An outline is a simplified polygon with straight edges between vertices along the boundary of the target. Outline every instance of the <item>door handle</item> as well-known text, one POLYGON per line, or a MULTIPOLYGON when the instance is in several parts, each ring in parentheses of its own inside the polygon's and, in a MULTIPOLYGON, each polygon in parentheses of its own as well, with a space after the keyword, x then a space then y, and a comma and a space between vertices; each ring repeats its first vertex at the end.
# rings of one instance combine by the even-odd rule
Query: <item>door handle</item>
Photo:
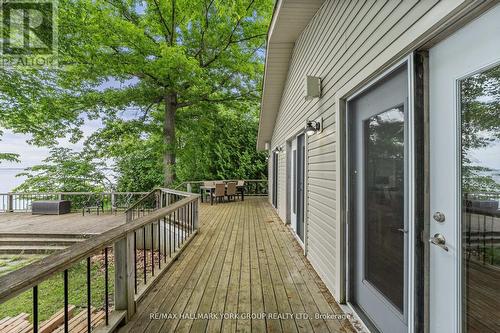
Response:
POLYGON ((394 232, 400 232, 405 234, 409 233, 407 232, 409 231, 403 228, 395 228, 391 227, 390 230, 394 232))
POLYGON ((441 248, 446 251, 449 251, 448 247, 446 245, 446 241, 445 237, 441 234, 440 233, 436 233, 429 241, 433 244, 440 247, 441 248))

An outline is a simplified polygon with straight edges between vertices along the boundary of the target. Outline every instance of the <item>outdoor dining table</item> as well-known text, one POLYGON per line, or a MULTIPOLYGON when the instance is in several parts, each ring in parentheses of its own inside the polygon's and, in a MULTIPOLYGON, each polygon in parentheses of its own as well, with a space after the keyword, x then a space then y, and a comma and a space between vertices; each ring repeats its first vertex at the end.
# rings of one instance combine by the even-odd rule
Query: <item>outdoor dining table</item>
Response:
MULTIPOLYGON (((216 187, 213 185, 209 186, 201 185, 200 188, 200 192, 201 200, 202 204, 204 200, 204 192, 209 191, 211 200, 210 201, 212 206, 213 204, 213 195, 212 195, 214 192, 216 187)), ((242 201, 244 201, 244 199, 245 185, 237 185, 237 190, 239 191, 241 195, 242 201)), ((227 184, 225 184, 226 189, 227 191, 227 184)))

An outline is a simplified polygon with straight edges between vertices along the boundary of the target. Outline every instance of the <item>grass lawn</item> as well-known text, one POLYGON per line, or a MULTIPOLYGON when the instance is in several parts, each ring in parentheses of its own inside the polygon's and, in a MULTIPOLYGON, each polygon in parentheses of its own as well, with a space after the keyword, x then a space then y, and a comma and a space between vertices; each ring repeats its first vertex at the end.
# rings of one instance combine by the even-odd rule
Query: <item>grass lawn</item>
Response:
POLYGON ((12 255, 2 254, 0 257, 0 277, 8 273, 16 270, 20 268, 38 260, 44 257, 44 255, 12 255))
MULTIPOLYGON (((39 320, 43 321, 49 318, 64 306, 63 282, 63 274, 62 272, 55 275, 51 278, 43 282, 38 286, 39 302, 39 320)), ((69 295, 69 304, 76 305, 75 314, 87 306, 86 267, 86 259, 72 266, 69 270, 69 283, 68 287, 69 295)), ((104 256, 100 255, 93 257, 91 261, 91 292, 92 306, 97 309, 104 308, 104 287, 105 283, 104 278, 104 256)), ((32 290, 27 291, 0 305, 0 319, 9 316, 15 316, 23 312, 30 314, 30 321, 31 317, 33 304, 32 295, 32 290)), ((112 251, 109 251, 109 293, 110 309, 112 306, 113 301, 114 279, 114 269, 112 251)))

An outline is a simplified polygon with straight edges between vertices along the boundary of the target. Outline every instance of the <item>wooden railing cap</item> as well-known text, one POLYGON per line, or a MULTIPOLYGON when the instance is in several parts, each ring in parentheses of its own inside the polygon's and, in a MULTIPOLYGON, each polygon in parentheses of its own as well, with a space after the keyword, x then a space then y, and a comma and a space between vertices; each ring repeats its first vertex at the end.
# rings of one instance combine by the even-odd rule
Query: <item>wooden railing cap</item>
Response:
POLYGON ((53 275, 68 268, 73 264, 85 258, 125 237, 129 233, 169 215, 178 209, 186 205, 199 199, 199 195, 192 194, 192 195, 164 208, 160 208, 147 215, 134 220, 128 223, 120 225, 101 234, 88 239, 59 252, 55 253, 29 265, 0 277, 0 304, 30 288, 39 284, 53 275))

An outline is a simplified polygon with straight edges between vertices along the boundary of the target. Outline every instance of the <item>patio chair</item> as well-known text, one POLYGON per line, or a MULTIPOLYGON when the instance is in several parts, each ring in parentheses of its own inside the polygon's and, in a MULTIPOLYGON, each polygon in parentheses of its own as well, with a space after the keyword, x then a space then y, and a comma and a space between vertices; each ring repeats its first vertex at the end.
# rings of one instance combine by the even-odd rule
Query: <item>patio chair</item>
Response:
POLYGON ((237 195, 237 183, 235 182, 228 182, 227 186, 227 190, 226 194, 229 202, 232 199, 234 199, 234 196, 237 195))
POLYGON ((85 216, 86 211, 89 215, 91 213, 93 209, 95 209, 98 216, 99 214, 100 209, 103 214, 104 212, 104 202, 102 196, 98 194, 90 194, 86 199, 83 205, 82 210, 82 216, 85 216))
POLYGON ((221 203, 225 196, 225 184, 223 183, 216 183, 215 186, 215 190, 212 194, 215 199, 215 200, 217 203, 217 199, 221 203))

